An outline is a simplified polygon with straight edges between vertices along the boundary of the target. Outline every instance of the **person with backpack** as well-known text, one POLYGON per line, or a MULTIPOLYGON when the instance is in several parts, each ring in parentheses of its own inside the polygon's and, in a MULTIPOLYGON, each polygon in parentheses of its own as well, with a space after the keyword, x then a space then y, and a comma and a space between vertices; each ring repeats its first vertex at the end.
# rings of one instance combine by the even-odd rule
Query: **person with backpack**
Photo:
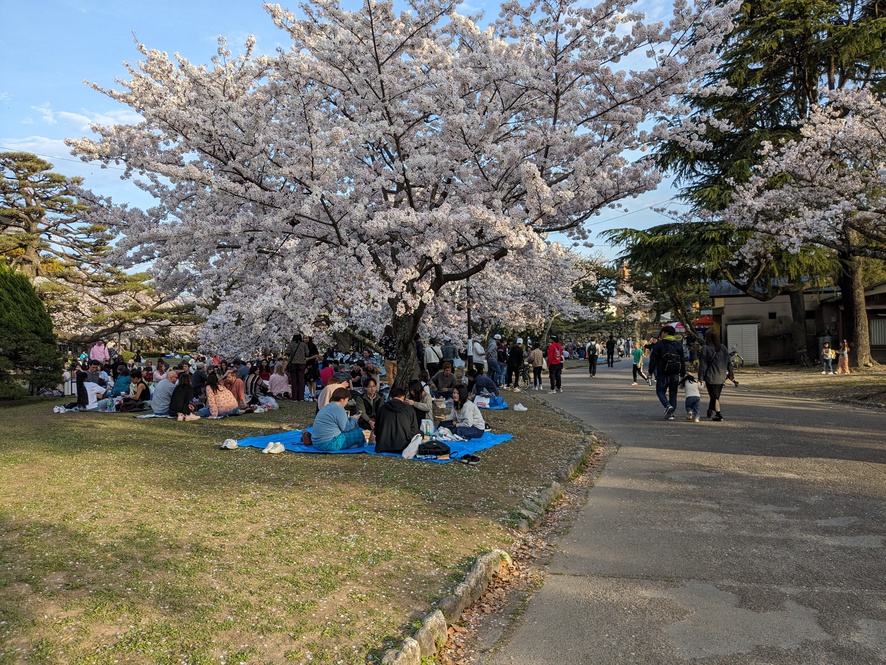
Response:
POLYGON ((665 411, 664 416, 666 420, 674 420, 674 414, 676 410, 678 386, 680 379, 686 372, 682 344, 675 338, 676 330, 672 325, 665 325, 661 329, 658 341, 653 345, 649 362, 649 374, 656 377, 656 394, 665 411))

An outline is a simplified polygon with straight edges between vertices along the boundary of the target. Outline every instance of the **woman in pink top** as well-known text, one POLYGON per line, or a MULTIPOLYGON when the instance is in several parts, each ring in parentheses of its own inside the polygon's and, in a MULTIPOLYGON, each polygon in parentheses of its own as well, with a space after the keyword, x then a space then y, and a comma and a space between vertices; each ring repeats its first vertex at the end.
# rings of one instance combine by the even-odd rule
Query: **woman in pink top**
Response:
POLYGON ((270 376, 269 383, 269 391, 273 396, 288 399, 291 397, 291 386, 283 367, 282 363, 278 363, 274 368, 274 373, 270 376))

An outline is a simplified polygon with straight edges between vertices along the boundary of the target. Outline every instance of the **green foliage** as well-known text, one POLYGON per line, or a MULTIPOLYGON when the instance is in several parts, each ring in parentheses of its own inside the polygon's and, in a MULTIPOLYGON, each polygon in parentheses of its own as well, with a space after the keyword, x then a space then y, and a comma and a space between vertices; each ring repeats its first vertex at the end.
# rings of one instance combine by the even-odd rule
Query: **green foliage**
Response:
POLYGON ((707 78, 711 86, 723 81, 735 92, 698 95, 688 99, 695 119, 714 118, 720 123, 709 123, 702 137, 711 145, 703 151, 676 141, 665 142, 657 155, 659 164, 677 174, 679 184, 684 186, 683 197, 697 208, 718 211, 729 202, 733 185, 747 180, 754 165, 759 161, 757 153, 764 141, 776 142, 796 137, 799 131, 794 122, 806 118, 812 106, 820 101, 827 91, 852 85, 883 89, 886 85, 886 11, 881 0, 745 0, 736 19, 736 28, 721 49, 723 64, 707 78))
POLYGON ((107 227, 91 220, 93 210, 108 203, 81 187, 82 180, 51 172, 52 164, 30 153, 8 152, 0 154, 0 256, 28 277, 43 300, 58 333, 72 340, 84 341, 159 325, 164 328, 193 326, 203 321, 193 313, 193 306, 170 299, 154 291, 147 273, 129 274, 110 262, 109 253, 113 236, 107 227))
POLYGON ((4 263, 0 263, 0 398, 9 399, 24 396, 23 384, 29 383, 35 388, 54 386, 59 383, 61 376, 61 362, 51 321, 42 303, 26 276, 16 271, 4 263))

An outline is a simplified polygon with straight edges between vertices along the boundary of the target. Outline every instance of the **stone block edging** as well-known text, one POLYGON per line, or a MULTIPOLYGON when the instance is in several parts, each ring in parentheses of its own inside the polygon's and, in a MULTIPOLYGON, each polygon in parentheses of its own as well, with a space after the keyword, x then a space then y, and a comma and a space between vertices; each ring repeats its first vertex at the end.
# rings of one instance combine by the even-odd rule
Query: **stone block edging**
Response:
MULTIPOLYGON (((421 627, 410 637, 405 638, 399 649, 388 649, 382 659, 382 665, 420 665, 422 658, 434 657, 448 640, 448 626, 456 621, 463 611, 479 599, 490 583, 496 570, 503 564, 510 566, 513 562, 511 556, 503 550, 494 550, 479 556, 470 570, 449 596, 438 602, 439 608, 423 618, 421 627)), ((553 481, 550 485, 524 500, 517 512, 524 517, 517 524, 517 530, 525 532, 544 515, 553 502, 563 495, 563 487, 559 481, 553 481)), ((567 461, 558 474, 558 478, 565 481, 573 477, 598 442, 597 437, 589 434, 589 429, 583 425, 587 443, 567 461)))

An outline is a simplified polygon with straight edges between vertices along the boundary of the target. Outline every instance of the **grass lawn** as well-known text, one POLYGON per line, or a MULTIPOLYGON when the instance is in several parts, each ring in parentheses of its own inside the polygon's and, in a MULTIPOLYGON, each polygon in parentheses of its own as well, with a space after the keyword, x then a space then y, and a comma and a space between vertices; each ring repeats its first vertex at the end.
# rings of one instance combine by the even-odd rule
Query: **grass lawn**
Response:
POLYGON ((216 450, 222 439, 266 434, 311 423, 315 405, 285 403, 280 411, 219 421, 137 420, 126 414, 53 414, 52 407, 65 399, 0 406, 0 663, 360 663, 379 658, 383 647, 399 643, 410 622, 423 614, 459 580, 468 562, 480 551, 511 544, 513 512, 522 498, 548 482, 584 442, 577 428, 526 398, 528 412, 483 412, 495 431, 515 433, 515 439, 482 453, 481 466, 442 465, 365 455, 262 455, 258 449, 216 450))

